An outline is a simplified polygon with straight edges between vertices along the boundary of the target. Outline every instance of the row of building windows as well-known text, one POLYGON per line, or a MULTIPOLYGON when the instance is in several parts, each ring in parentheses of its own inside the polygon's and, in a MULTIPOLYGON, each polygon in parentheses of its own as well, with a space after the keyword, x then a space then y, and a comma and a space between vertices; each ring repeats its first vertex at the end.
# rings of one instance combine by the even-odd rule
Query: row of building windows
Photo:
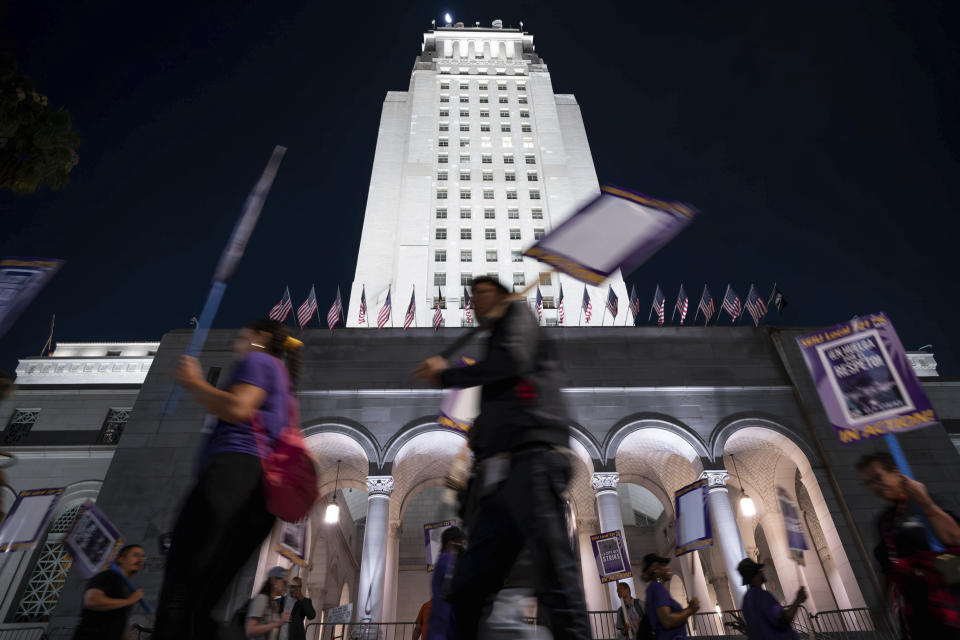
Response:
MULTIPOLYGON (((469 249, 462 249, 460 252, 460 263, 473 262, 473 251, 469 249)), ((437 249, 434 253, 434 260, 438 263, 445 263, 447 260, 447 250, 443 249, 437 249)), ((486 262, 498 262, 498 251, 494 249, 486 249, 485 254, 486 262)), ((520 250, 511 250, 511 262, 522 262, 522 255, 520 250)))
MULTIPOLYGON (((449 108, 441 108, 439 111, 439 117, 444 118, 451 116, 449 108)), ((486 109, 481 109, 478 116, 482 119, 490 118, 490 111, 486 109)), ((470 118, 470 113, 469 109, 460 109, 459 114, 460 118, 470 118)), ((500 109, 499 116, 502 118, 507 118, 511 116, 509 110, 500 109)), ((530 117, 530 112, 527 110, 521 110, 519 113, 520 118, 526 119, 530 117)))
MULTIPOLYGON (((496 219, 496 208, 483 208, 483 218, 488 220, 492 219, 496 219)), ((543 210, 540 208, 532 208, 530 211, 532 220, 543 220, 543 210)), ((467 207, 460 208, 460 219, 472 219, 472 209, 467 207)), ((511 208, 507 210, 507 219, 520 220, 519 209, 511 208)), ((448 219, 448 209, 441 207, 436 209, 436 219, 448 219)))
MULTIPOLYGON (((512 131, 512 125, 508 123, 500 123, 500 132, 504 133, 508 133, 512 131)), ((449 122, 440 122, 438 128, 440 132, 449 132, 449 122)), ((521 126, 521 132, 528 133, 532 133, 532 125, 524 122, 521 126)), ((480 132, 491 132, 491 125, 488 123, 480 123, 480 132)), ((459 132, 468 132, 471 130, 469 123, 461 123, 459 126, 459 132)))
MULTIPOLYGON (((441 94, 439 100, 440 104, 451 104, 451 96, 446 94, 441 94)), ((489 104, 490 100, 488 95, 482 94, 478 96, 478 104, 489 104)), ((460 104, 470 104, 470 96, 466 95, 460 95, 457 102, 460 104)), ((497 100, 497 104, 510 104, 510 100, 508 96, 498 96, 497 100)), ((523 105, 529 104, 528 100, 526 96, 517 96, 517 103, 523 105)))
MULTIPOLYGON (((483 153, 481 156, 481 164, 493 164, 493 155, 490 153, 483 153)), ((515 164, 513 153, 504 153, 502 157, 503 164, 515 164)), ((528 165, 536 165, 536 158, 534 154, 524 154, 524 163, 528 165)), ((449 155, 445 153, 438 154, 437 161, 438 164, 449 164, 449 155)), ((459 154, 459 159, 460 163, 466 164, 471 162, 471 155, 468 153, 459 154)), ((440 146, 447 146, 445 143, 440 146)))
MULTIPOLYGON (((460 81, 454 84, 462 91, 470 90, 470 81, 460 81)), ((450 90, 452 83, 446 80, 440 80, 440 90, 450 90)), ((508 88, 508 83, 504 82, 499 82, 494 85, 498 91, 506 91, 508 88)), ((478 89, 481 91, 487 91, 491 85, 490 83, 482 81, 478 83, 478 89)), ((526 82, 518 82, 515 89, 519 92, 526 92, 526 82)))
MULTIPOLYGON (((444 272, 434 272, 434 278, 433 285, 438 287, 447 286, 447 274, 444 272)), ((514 272, 512 282, 514 286, 526 286, 525 272, 514 272)), ((552 278, 550 273, 540 273, 538 277, 538 285, 547 287, 552 285, 552 278)), ((471 286, 474 275, 468 272, 460 272, 460 284, 463 286, 471 286)), ((499 279, 499 274, 495 272, 491 272, 486 275, 499 279)), ((435 301, 439 299, 443 298, 435 298, 435 301)), ((544 308, 553 308, 548 306, 544 308)))
MULTIPOLYGON (((496 229, 487 227, 484 231, 484 240, 496 240, 497 236, 496 229)), ((472 240, 472 228, 460 228, 460 240, 472 240)), ((440 240, 446 240, 448 236, 447 229, 442 227, 435 230, 435 239, 440 240)), ((509 240, 521 240, 521 230, 513 228, 509 230, 509 240)), ((534 239, 537 240, 541 239, 545 233, 543 228, 536 228, 534 231, 534 239)))
MULTIPOLYGON (((492 138, 489 136, 480 136, 481 148, 490 148, 492 145, 492 138)), ((522 145, 524 149, 534 149, 534 144, 533 139, 529 137, 524 137, 522 141, 522 145)), ((438 137, 438 147, 450 147, 450 142, 449 138, 444 136, 438 137)), ((501 141, 503 148, 513 148, 513 139, 510 137, 502 137, 501 141)), ((459 146, 462 148, 471 147, 471 140, 467 137, 461 137, 459 140, 459 146)))
MULTIPOLYGON (((462 200, 469 200, 473 197, 470 189, 461 189, 459 192, 459 198, 462 200)), ((448 199, 448 189, 442 188, 437 190, 436 197, 439 201, 448 199)), ((519 197, 516 189, 506 189, 506 196, 508 200, 515 200, 519 197)), ((494 189, 483 189, 483 199, 487 200, 494 199, 494 189)), ((529 190, 528 195, 531 200, 538 200, 542 198, 539 190, 529 190)))
MULTIPOLYGON (((505 76, 510 75, 525 76, 527 72, 522 68, 515 68, 510 70, 503 68, 497 68, 493 70, 477 67, 475 70, 477 75, 488 75, 505 76)), ((455 71, 450 68, 443 67, 438 70, 439 75, 451 75, 457 73, 460 75, 469 75, 472 70, 468 67, 460 67, 455 71)), ((483 59, 483 54, 478 54, 475 59, 483 59)), ((453 57, 452 53, 444 57, 453 57)))
MULTIPOLYGON (((3 444, 17 444, 25 440, 38 420, 40 415, 41 409, 29 409, 19 408, 14 410, 0 438, 3 444)), ((96 443, 112 445, 117 444, 130 414, 131 408, 110 408, 102 424, 96 443)))
MULTIPOLYGON (((460 181, 471 181, 471 174, 469 170, 462 170, 458 173, 460 181)), ((437 170, 437 181, 447 181, 449 173, 445 170, 437 170)), ((527 181, 535 182, 538 181, 538 175, 536 171, 529 171, 526 173, 527 181)), ((482 181, 493 181, 494 177, 492 171, 482 171, 482 181)), ((504 175, 505 181, 516 181, 516 173, 512 171, 507 171, 504 175)))
MULTIPOLYGON (((433 296, 430 305, 431 309, 435 309, 439 306, 440 309, 465 309, 463 297, 445 297, 433 296)), ((554 296, 542 296, 543 306, 544 309, 556 309, 554 296)), ((499 276, 495 273, 490 275, 493 277, 499 276)))

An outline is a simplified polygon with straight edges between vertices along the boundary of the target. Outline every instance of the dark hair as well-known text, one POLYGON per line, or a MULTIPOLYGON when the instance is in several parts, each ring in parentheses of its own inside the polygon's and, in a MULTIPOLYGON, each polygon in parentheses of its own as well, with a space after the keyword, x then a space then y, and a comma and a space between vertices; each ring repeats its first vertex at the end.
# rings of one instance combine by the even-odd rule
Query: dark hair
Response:
POLYGON ((117 558, 121 558, 125 556, 131 549, 138 548, 143 549, 142 545, 136 544, 129 544, 122 547, 117 554, 117 558))
POLYGON ((298 380, 300 369, 300 356, 298 348, 289 348, 287 339, 291 337, 289 329, 278 321, 270 319, 259 319, 246 325, 246 328, 255 331, 268 333, 272 336, 270 342, 264 346, 266 352, 285 362, 289 373, 294 383, 298 380))
POLYGON ((474 290, 478 284, 488 284, 494 287, 501 293, 508 296, 510 292, 497 278, 490 276, 483 276, 478 276, 471 281, 471 290, 474 290))
POLYGON ((628 594, 632 593, 631 590, 630 585, 626 582, 622 581, 618 581, 617 584, 617 588, 623 587, 627 590, 628 594))
POLYGON ((272 581, 281 578, 273 578, 267 577, 259 590, 257 595, 265 595, 268 600, 268 605, 275 613, 279 611, 279 606, 272 596, 272 581))
POLYGON ((855 466, 858 472, 862 472, 868 469, 871 465, 876 464, 880 466, 885 471, 892 472, 899 471, 898 467, 891 454, 885 451, 879 451, 872 453, 863 455, 858 461, 855 466))

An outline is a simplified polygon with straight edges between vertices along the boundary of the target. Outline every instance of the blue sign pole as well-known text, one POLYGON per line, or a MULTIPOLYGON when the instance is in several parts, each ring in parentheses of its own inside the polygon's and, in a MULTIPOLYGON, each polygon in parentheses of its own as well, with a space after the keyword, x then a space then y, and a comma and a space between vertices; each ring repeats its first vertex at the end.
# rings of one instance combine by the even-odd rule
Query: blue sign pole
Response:
MULTIPOLYGON (((911 468, 905 454, 900 445, 895 435, 887 433, 884 437, 885 442, 897 466, 902 474, 912 480, 915 479, 911 468)), ((924 525, 927 541, 931 550, 939 553, 945 551, 944 547, 933 531, 923 514, 919 514, 924 525)))

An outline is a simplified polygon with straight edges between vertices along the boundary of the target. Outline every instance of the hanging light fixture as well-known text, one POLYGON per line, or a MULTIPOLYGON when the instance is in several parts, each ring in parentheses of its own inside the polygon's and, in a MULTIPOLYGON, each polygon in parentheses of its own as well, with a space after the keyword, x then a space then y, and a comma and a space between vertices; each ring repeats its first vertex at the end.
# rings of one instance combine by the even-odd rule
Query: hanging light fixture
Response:
POLYGON ((752 517, 756 515, 756 508, 753 500, 744 492, 742 484, 742 479, 739 473, 735 458, 732 453, 731 455, 740 486, 741 495, 740 504, 740 512, 746 517, 752 517))
POLYGON ((329 504, 327 505, 324 516, 324 522, 328 524, 335 524, 339 522, 340 514, 340 509, 336 502, 336 494, 338 486, 341 460, 338 460, 337 473, 335 483, 335 487, 329 504))

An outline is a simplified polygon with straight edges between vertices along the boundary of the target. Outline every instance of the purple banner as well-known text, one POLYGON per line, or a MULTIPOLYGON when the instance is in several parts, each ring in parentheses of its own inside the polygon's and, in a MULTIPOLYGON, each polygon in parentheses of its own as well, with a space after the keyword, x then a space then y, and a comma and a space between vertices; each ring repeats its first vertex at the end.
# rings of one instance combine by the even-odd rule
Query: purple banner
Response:
POLYGON ((777 486, 777 496, 785 527, 788 545, 795 560, 800 564, 804 565, 803 552, 809 549, 805 536, 799 510, 796 504, 784 488, 777 486))
POLYGON ((74 561, 73 566, 78 569, 85 578, 90 578, 107 568, 116 553, 122 546, 123 539, 109 520, 89 499, 63 542, 74 561))
POLYGON ((601 582, 605 583, 617 581, 632 577, 632 572, 624 543, 622 532, 618 530, 591 535, 591 542, 601 582))
POLYGON ((442 550, 442 534, 448 528, 457 524, 456 520, 452 519, 433 523, 424 524, 425 556, 427 571, 433 571, 438 558, 442 550))
POLYGON ((884 313, 876 313, 796 338, 800 347, 827 415, 841 443, 849 443, 885 435, 914 430, 935 424, 938 418, 919 383, 892 324, 884 313))
POLYGON ((43 534, 63 493, 63 488, 27 490, 20 492, 0 527, 0 552, 6 552, 32 548, 43 534))
POLYGON ((713 543, 708 494, 708 483, 707 479, 702 479, 675 491, 675 511, 677 515, 676 530, 676 557, 699 549, 711 547, 713 543))

